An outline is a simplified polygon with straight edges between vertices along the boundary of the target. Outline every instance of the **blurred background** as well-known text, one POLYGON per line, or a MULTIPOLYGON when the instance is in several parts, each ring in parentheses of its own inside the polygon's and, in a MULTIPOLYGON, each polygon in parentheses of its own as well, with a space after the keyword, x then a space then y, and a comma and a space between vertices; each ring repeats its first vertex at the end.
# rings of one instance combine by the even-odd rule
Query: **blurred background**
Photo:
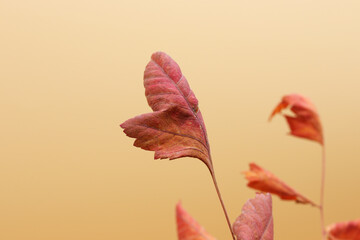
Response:
MULTIPOLYGON (((360 2, 356 0, 337 1, 333 0, 294 0, 250 1, 236 0, 214 1, 121 1, 44 1, 12 1, 0 0, 0 239, 8 240, 83 239, 89 240, 108 239, 177 239, 175 220, 175 204, 180 200, 185 209, 217 239, 230 239, 225 219, 208 171, 199 160, 187 158, 170 161, 153 161, 153 153, 133 147, 133 140, 125 136, 118 124, 136 115, 151 111, 146 102, 142 80, 144 69, 152 53, 160 50, 169 54, 180 66, 198 99, 208 132, 216 174, 231 221, 239 215, 243 204, 255 195, 255 191, 247 188, 242 172, 248 169, 248 163, 254 162, 269 170, 300 192, 314 201, 319 203, 321 149, 318 143, 287 136, 288 128, 283 117, 275 117, 270 124, 267 117, 284 94, 300 93, 311 99, 317 107, 324 127, 327 152, 327 171, 325 197, 325 220, 327 224, 360 218, 360 160, 360 68, 360 2)), ((318 210, 310 206, 281 201, 274 195, 273 208, 275 228, 275 239, 320 239, 320 223, 318 210)))

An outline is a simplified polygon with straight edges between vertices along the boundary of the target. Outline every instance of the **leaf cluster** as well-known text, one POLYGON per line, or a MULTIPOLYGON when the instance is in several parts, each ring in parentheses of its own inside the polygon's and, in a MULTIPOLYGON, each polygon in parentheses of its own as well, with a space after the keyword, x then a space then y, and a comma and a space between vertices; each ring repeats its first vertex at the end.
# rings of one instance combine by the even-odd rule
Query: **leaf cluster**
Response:
MULTIPOLYGON (((245 177, 248 181, 247 186, 261 192, 256 194, 254 198, 247 201, 243 206, 242 211, 238 218, 231 224, 218 187, 213 166, 208 138, 202 115, 198 105, 198 101, 176 62, 163 52, 156 52, 152 56, 150 61, 145 68, 144 79, 145 94, 149 105, 153 112, 143 114, 130 119, 120 125, 128 137, 135 138, 134 146, 155 152, 154 159, 176 159, 184 157, 192 157, 201 160, 207 167, 210 173, 226 218, 232 238, 239 240, 273 240, 272 194, 278 196, 283 200, 288 200, 303 204, 308 204, 319 209, 321 222, 323 240, 360 240, 360 219, 352 221, 335 223, 325 228, 324 223, 324 209, 323 205, 324 195, 325 169, 325 148, 323 130, 317 110, 310 100, 298 94, 285 95, 270 115, 270 120, 277 114, 283 115, 288 123, 291 136, 303 138, 319 143, 323 150, 320 197, 320 204, 315 203, 292 188, 269 171, 264 169, 255 163, 250 163, 249 170, 244 172, 245 177), (288 107, 294 115, 290 116, 282 113, 288 107)), ((215 239, 198 223, 186 212, 179 202, 176 206, 176 215, 178 235, 178 240, 211 240, 215 239)))

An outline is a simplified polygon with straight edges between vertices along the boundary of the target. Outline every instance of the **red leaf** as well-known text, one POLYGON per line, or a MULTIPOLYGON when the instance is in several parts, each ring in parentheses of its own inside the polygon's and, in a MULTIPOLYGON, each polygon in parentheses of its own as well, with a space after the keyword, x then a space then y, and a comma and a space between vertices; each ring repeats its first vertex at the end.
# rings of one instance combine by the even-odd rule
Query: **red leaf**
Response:
POLYGON ((146 67, 144 74, 144 85, 146 90, 145 94, 149 105, 154 112, 141 115, 128 120, 120 125, 128 137, 136 138, 134 145, 143 149, 148 150, 155 151, 155 159, 174 159, 184 157, 194 157, 199 159, 205 163, 212 172, 212 164, 210 154, 210 148, 208 142, 206 130, 200 110, 198 108, 198 101, 190 88, 185 76, 183 76, 177 63, 164 53, 157 52, 152 55, 151 60, 146 67))
POLYGON ((254 199, 248 200, 243 206, 241 215, 237 218, 233 225, 233 230, 238 240, 273 240, 273 228, 272 205, 272 201, 270 193, 265 194, 261 194, 257 193, 254 199))
POLYGON ((316 206, 317 205, 303 196, 279 179, 272 173, 262 168, 254 163, 249 163, 250 170, 245 172, 244 172, 246 179, 249 181, 247 185, 249 187, 263 192, 267 192, 272 193, 278 195, 281 199, 286 200, 293 200, 299 203, 308 204, 312 204, 310 205, 316 206))
POLYGON ((215 240, 215 238, 208 234, 203 227, 196 222, 183 208, 179 202, 176 207, 176 215, 177 225, 178 239, 181 240, 215 240))
POLYGON ((328 239, 331 240, 360 240, 360 219, 357 219, 357 220, 345 222, 336 223, 331 225, 327 227, 328 239))
POLYGON ((323 145, 323 136, 322 127, 316 110, 314 106, 309 99, 297 94, 283 96, 282 100, 273 111, 270 117, 270 121, 274 115, 281 112, 284 108, 290 107, 291 111, 295 114, 295 117, 284 115, 288 123, 291 130, 291 135, 316 141, 323 145))

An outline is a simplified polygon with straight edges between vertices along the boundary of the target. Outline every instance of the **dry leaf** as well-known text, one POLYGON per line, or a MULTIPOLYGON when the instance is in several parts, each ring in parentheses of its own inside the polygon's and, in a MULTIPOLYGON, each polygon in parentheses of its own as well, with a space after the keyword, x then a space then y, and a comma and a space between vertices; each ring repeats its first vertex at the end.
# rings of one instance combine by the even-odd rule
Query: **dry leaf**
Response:
POLYGON ((267 192, 278 195, 281 199, 286 200, 293 200, 299 203, 308 204, 312 204, 310 205, 317 206, 313 202, 306 198, 279 179, 275 175, 268 171, 262 168, 254 163, 250 163, 249 166, 250 170, 243 173, 248 181, 249 181, 247 185, 249 187, 263 192, 267 192))
POLYGON ((257 193, 254 199, 248 200, 243 206, 241 215, 237 218, 233 225, 233 230, 238 240, 273 240, 273 228, 272 205, 272 201, 270 193, 265 194, 261 194, 257 193))
POLYGON ((283 96, 282 100, 273 111, 270 117, 270 121, 275 114, 283 112, 282 110, 289 107, 291 111, 296 115, 294 116, 284 115, 288 123, 291 130, 291 135, 316 141, 323 145, 323 136, 322 127, 316 110, 314 106, 309 99, 297 94, 283 96))
POLYGON ((176 215, 177 225, 178 239, 181 240, 215 240, 215 238, 208 234, 203 227, 196 222, 183 208, 179 202, 176 207, 176 215))
POLYGON ((146 150, 155 151, 155 159, 174 159, 184 157, 194 157, 199 159, 205 163, 212 173, 212 164, 210 154, 210 148, 208 142, 206 130, 201 113, 198 107, 198 102, 187 81, 176 62, 163 52, 157 52, 152 55, 151 60, 146 67, 144 74, 144 78, 145 94, 149 105, 154 112, 141 115, 128 120, 120 125, 128 137, 137 138, 133 145, 146 150))
POLYGON ((341 222, 333 224, 327 227, 328 239, 331 240, 360 240, 360 219, 357 219, 357 220, 345 222, 341 222))

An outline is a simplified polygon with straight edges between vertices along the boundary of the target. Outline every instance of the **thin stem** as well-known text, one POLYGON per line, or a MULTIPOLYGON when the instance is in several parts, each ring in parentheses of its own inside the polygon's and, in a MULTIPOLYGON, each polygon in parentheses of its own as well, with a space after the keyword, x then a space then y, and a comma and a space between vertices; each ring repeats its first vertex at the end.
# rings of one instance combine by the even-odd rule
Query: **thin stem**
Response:
POLYGON ((326 161, 325 151, 325 147, 323 144, 322 149, 322 161, 321 180, 320 199, 320 219, 321 223, 322 239, 325 240, 326 238, 326 233, 324 219, 324 197, 325 179, 326 161))
POLYGON ((215 175, 213 170, 210 170, 214 185, 216 189, 217 194, 221 204, 223 210, 227 221, 228 226, 232 236, 232 239, 235 240, 235 237, 233 233, 230 221, 225 207, 224 203, 222 199, 221 194, 219 190, 218 185, 216 180, 215 175))

